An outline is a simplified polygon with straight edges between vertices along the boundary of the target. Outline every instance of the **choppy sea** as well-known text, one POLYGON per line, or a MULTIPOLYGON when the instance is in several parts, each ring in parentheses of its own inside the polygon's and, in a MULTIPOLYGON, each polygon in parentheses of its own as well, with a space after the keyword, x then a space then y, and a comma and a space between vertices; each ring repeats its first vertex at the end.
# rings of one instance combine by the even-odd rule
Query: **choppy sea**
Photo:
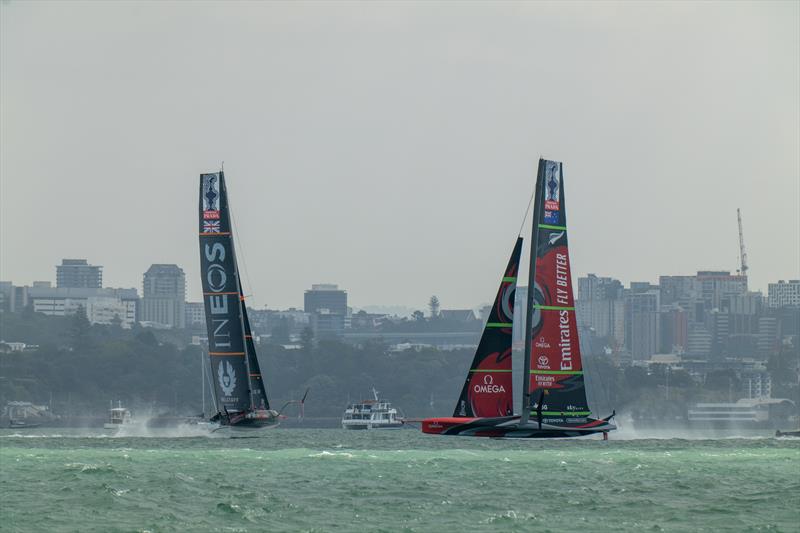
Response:
POLYGON ((411 430, 349 432, 344 430, 277 428, 262 439, 214 439, 176 430, 109 436, 93 430, 0 430, 0 531, 160 532, 165 531, 252 532, 402 531, 411 532, 469 531, 743 531, 800 532, 800 439, 760 436, 717 438, 650 438, 612 433, 611 439, 530 441, 430 436, 411 430))

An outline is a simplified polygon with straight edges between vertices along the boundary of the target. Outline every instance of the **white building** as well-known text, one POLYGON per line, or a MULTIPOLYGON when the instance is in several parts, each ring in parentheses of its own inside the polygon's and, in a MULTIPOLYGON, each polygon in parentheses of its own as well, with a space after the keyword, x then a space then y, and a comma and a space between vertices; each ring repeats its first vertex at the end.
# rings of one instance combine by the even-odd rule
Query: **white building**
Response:
POLYGON ((74 314, 79 308, 83 308, 89 321, 95 324, 110 324, 118 318, 123 328, 131 328, 136 321, 136 316, 138 300, 136 289, 90 288, 56 288, 45 286, 28 287, 27 294, 29 303, 32 304, 34 312, 39 312, 53 316, 64 316, 74 314))
POLYGON ((623 287, 620 281, 612 278, 604 277, 598 277, 592 274, 578 280, 578 298, 576 302, 576 314, 579 328, 592 328, 597 337, 609 337, 615 339, 618 345, 622 345, 625 338, 625 303, 623 299, 623 287))
POLYGON ((768 286, 768 305, 772 308, 777 308, 787 306, 800 306, 800 280, 789 280, 788 282, 781 280, 777 283, 770 283, 768 286))
POLYGON ((185 281, 185 274, 181 268, 173 264, 153 264, 143 276, 143 295, 140 321, 152 322, 174 328, 185 328, 185 298, 186 294, 185 281))
POLYGON ((205 319, 204 302, 185 302, 185 324, 187 328, 200 328, 205 326, 205 319))

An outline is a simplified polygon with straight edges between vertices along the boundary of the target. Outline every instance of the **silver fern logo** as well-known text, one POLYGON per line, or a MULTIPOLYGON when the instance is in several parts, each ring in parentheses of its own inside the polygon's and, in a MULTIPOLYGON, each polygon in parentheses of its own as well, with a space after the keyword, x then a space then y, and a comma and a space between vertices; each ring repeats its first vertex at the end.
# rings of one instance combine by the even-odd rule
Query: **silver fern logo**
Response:
POLYGON ((218 367, 218 381, 224 395, 227 396, 231 396, 236 386, 236 377, 234 369, 230 362, 221 361, 218 367))
POLYGON ((564 236, 564 231, 562 231, 558 233, 551 232, 549 235, 548 244, 553 245, 564 236))

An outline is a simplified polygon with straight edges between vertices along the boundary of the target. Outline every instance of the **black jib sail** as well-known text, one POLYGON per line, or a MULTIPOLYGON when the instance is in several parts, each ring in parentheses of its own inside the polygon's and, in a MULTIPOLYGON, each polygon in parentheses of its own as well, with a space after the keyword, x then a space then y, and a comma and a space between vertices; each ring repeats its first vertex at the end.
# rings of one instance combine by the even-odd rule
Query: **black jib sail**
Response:
POLYGON ((501 283, 464 385, 454 411, 453 417, 487 417, 513 415, 512 362, 512 332, 515 294, 520 257, 523 240, 520 236, 517 240, 502 278, 501 283))
POLYGON ((540 160, 535 194, 533 236, 535 255, 531 270, 535 289, 529 292, 526 339, 526 366, 529 371, 529 380, 523 392, 523 408, 533 421, 540 420, 546 424, 567 425, 585 425, 590 414, 586 397, 570 269, 563 173, 561 163, 547 160, 540 160))
POLYGON ((223 172, 200 175, 199 231, 201 274, 211 368, 216 395, 218 412, 225 414, 249 411, 254 407, 248 357, 248 348, 245 336, 245 320, 242 295, 231 230, 231 222, 224 176, 223 172))
POLYGON ((252 332, 247 313, 243 295, 241 301, 245 333, 245 337, 246 349, 249 367, 249 379, 252 398, 252 405, 259 409, 270 409, 270 407, 257 356, 252 336, 252 332))

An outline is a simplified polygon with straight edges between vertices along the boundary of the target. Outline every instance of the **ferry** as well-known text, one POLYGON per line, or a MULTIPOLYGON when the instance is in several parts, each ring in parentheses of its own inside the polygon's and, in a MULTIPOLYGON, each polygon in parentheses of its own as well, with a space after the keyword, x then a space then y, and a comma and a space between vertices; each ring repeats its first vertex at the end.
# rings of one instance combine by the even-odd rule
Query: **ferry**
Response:
POLYGON ((342 417, 342 427, 345 429, 360 430, 369 429, 397 429, 403 426, 402 418, 398 417, 397 409, 391 406, 391 403, 384 399, 379 399, 378 390, 372 389, 374 399, 366 400, 348 405, 342 417))
POLYGON ((688 411, 688 421, 690 426, 717 427, 734 427, 775 428, 785 423, 791 418, 791 414, 795 409, 795 404, 791 400, 772 398, 743 398, 734 403, 698 403, 688 411))
POLYGON ((51 424, 56 421, 59 417, 52 415, 47 405, 35 405, 30 402, 18 401, 8 401, 0 417, 4 421, 7 416, 8 422, 8 427, 16 429, 37 428, 44 424, 51 424))

